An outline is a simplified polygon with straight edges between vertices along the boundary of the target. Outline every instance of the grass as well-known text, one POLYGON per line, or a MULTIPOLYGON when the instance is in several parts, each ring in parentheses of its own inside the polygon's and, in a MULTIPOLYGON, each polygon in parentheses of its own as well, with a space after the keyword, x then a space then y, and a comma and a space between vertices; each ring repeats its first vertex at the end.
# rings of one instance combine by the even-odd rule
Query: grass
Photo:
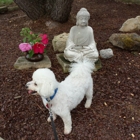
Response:
POLYGON ((0 0, 0 6, 5 6, 6 5, 7 6, 13 3, 13 0, 0 0))

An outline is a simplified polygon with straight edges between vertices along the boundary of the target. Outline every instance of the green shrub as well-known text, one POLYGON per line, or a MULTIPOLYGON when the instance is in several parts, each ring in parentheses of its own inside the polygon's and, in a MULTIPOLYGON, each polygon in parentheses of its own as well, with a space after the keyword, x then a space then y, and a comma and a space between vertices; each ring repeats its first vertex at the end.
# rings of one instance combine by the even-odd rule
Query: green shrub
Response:
POLYGON ((11 4, 12 2, 13 4, 13 0, 0 0, 0 6, 7 5, 7 6, 11 4))

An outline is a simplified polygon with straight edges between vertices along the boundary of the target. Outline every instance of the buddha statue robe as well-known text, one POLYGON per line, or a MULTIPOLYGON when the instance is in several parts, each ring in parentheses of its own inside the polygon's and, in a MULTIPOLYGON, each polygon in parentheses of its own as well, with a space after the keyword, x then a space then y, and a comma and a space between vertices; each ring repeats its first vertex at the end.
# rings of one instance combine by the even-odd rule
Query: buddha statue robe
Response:
POLYGON ((98 51, 96 47, 96 43, 94 39, 93 29, 89 26, 82 27, 78 26, 73 26, 70 30, 70 32, 66 43, 66 47, 64 51, 64 55, 65 59, 70 60, 68 61, 73 62, 84 61, 82 60, 87 59, 91 61, 96 62, 98 59, 99 55, 98 51))

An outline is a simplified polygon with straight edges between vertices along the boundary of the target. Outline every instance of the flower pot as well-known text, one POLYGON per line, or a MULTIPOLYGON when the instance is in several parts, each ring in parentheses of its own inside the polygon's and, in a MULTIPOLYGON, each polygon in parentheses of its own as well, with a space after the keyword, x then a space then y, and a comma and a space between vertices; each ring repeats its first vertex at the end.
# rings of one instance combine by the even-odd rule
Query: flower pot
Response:
POLYGON ((44 55, 42 54, 37 53, 39 54, 35 54, 30 58, 29 54, 27 53, 25 56, 25 58, 29 61, 33 62, 37 62, 43 60, 44 59, 44 55))

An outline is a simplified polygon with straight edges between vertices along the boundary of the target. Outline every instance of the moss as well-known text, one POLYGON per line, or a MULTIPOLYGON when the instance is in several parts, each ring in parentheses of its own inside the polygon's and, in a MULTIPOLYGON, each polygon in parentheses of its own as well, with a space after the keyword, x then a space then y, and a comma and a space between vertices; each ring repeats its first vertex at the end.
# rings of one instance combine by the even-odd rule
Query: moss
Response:
POLYGON ((65 59, 63 54, 62 54, 59 56, 62 61, 67 64, 71 64, 70 63, 69 61, 65 59))
POLYGON ((95 63, 96 70, 94 71, 97 71, 102 68, 101 60, 99 58, 95 63))
POLYGON ((135 44, 135 42, 131 39, 133 38, 131 38, 127 36, 127 37, 122 38, 122 41, 124 45, 124 48, 127 49, 128 47, 128 49, 132 48, 135 44))

